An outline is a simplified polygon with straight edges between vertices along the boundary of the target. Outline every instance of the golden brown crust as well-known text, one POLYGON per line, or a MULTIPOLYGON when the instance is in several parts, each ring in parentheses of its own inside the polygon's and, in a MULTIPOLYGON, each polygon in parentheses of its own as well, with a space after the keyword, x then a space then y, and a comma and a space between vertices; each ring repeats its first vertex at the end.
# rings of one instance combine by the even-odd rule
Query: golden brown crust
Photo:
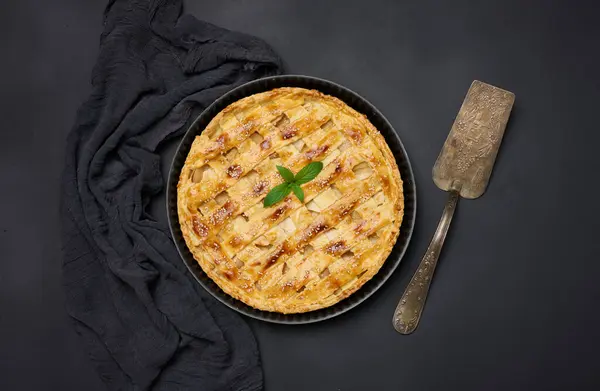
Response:
POLYGON ((181 173, 178 185, 178 213, 182 232, 188 247, 204 271, 225 292, 251 306, 262 310, 289 313, 305 312, 331 306, 354 292, 375 275, 385 261, 397 239, 403 215, 404 201, 400 174, 393 155, 381 134, 366 118, 338 99, 313 90, 285 87, 250 96, 233 103, 218 114, 194 141, 181 173), (274 166, 282 165, 296 172, 310 161, 322 161, 325 167, 315 180, 303 185, 305 204, 292 195, 267 209, 262 206, 262 200, 271 188, 283 181, 274 166))

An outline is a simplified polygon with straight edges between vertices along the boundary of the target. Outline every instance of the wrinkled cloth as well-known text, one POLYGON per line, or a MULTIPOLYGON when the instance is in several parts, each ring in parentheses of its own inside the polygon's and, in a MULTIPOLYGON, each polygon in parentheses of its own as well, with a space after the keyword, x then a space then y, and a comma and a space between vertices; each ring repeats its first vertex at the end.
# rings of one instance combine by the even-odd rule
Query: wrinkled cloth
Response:
POLYGON ((101 36, 99 57, 93 70, 91 95, 78 111, 74 127, 68 138, 61 202, 63 249, 63 278, 67 309, 88 353, 103 381, 111 390, 260 390, 263 383, 259 353, 251 331, 241 318, 205 293, 185 268, 172 241, 167 225, 154 219, 148 211, 150 200, 164 190, 164 179, 161 174, 161 157, 156 151, 165 141, 180 136, 195 117, 219 96, 243 82, 281 72, 281 61, 268 45, 254 37, 226 30, 182 14, 182 0, 146 1, 112 0, 108 3, 104 16, 104 30, 101 36))

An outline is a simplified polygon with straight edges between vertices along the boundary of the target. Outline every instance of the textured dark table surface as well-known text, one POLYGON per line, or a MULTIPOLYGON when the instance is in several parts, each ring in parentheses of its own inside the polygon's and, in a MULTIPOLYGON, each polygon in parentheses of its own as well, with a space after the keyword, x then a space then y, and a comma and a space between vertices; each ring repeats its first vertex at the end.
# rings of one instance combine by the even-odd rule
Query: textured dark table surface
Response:
MULTIPOLYGON (((397 129, 412 160, 418 187, 419 206, 416 230, 405 260, 387 284, 365 304, 334 320, 307 326, 280 326, 248 320, 257 335, 263 359, 267 391, 452 390, 600 390, 600 316, 597 310, 600 299, 598 164, 600 93, 600 26, 595 2, 489 1, 222 1, 190 1, 188 12, 213 23, 259 36, 270 42, 286 61, 289 71, 329 79, 355 90, 379 107, 397 129), (472 79, 480 79, 515 92, 516 104, 487 194, 477 200, 460 203, 420 327, 411 337, 397 335, 391 325, 391 315, 438 222, 446 195, 431 182, 431 168, 472 79)), ((2 120, 0 164, 2 183, 0 202, 0 390, 103 390, 66 317, 60 283, 60 245, 58 239, 58 188, 65 141, 77 108, 90 91, 89 77, 96 56, 104 0, 59 0, 50 2, 25 0, 4 2, 0 14, 0 112, 2 120)))

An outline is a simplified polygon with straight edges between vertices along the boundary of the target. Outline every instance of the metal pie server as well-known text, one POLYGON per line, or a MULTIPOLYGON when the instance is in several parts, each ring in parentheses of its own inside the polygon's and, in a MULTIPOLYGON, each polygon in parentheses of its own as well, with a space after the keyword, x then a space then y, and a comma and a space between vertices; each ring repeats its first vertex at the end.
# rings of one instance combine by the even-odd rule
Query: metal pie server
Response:
POLYGON ((479 198, 485 191, 510 114, 515 98, 513 93, 479 81, 474 81, 469 89, 459 112, 433 168, 433 181, 441 189, 450 193, 442 217, 430 244, 415 273, 402 296, 393 316, 393 326, 399 333, 410 334, 416 329, 422 313, 435 268, 449 227, 460 196, 469 199, 479 198))

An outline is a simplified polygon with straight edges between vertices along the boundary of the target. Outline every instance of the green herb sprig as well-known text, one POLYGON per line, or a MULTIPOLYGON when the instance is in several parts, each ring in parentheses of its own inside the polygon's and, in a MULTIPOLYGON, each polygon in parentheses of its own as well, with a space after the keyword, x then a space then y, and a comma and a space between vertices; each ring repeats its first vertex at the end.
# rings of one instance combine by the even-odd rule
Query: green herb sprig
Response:
POLYGON ((277 165, 276 167, 279 173, 284 180, 282 184, 276 186, 268 193, 263 202, 264 207, 269 207, 284 199, 292 191, 300 201, 304 203, 304 192, 300 186, 316 178, 323 168, 323 162, 310 162, 295 175, 294 175, 292 171, 285 167, 277 165))

